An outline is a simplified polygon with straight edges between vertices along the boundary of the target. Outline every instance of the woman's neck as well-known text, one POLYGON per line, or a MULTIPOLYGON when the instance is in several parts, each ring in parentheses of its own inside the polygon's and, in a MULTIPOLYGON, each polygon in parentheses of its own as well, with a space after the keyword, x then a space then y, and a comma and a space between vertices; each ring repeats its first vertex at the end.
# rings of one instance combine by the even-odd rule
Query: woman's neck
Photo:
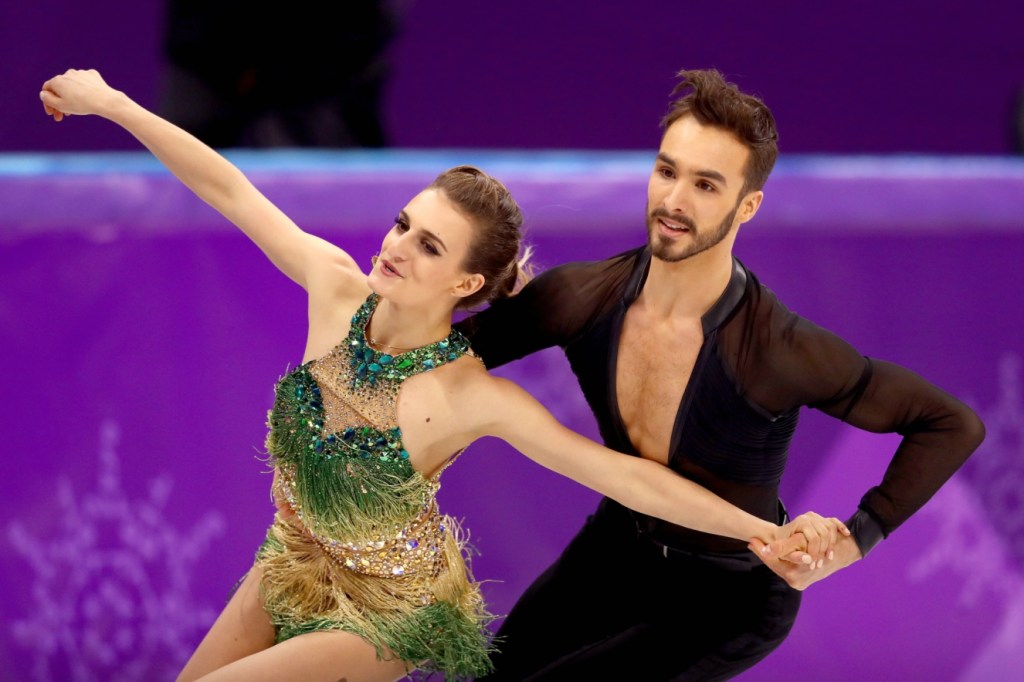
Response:
POLYGON ((445 338, 450 334, 452 311, 438 307, 424 308, 420 307, 398 306, 387 299, 381 299, 378 304, 366 328, 366 335, 371 344, 379 350, 402 352, 425 346, 445 338))

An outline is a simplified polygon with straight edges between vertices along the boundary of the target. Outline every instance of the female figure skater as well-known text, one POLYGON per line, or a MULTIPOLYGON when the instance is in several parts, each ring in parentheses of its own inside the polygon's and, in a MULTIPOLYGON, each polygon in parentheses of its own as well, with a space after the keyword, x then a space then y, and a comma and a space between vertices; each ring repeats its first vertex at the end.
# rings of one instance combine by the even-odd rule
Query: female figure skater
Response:
POLYGON ((488 670, 487 614, 477 585, 468 574, 456 524, 438 511, 435 501, 439 475, 470 442, 486 434, 502 438, 537 462, 641 512, 710 533, 776 543, 774 551, 783 551, 783 538, 806 545, 808 569, 828 553, 844 525, 809 513, 781 528, 742 511, 654 462, 613 452, 561 426, 540 404, 511 382, 489 375, 451 323, 453 310, 511 294, 518 278, 521 212, 502 184, 472 166, 447 170, 399 212, 368 275, 342 249, 302 231, 256 189, 238 169, 201 142, 107 86, 97 72, 71 70, 44 83, 41 94, 45 110, 58 121, 70 114, 96 114, 119 124, 141 141, 187 186, 249 236, 278 268, 308 292, 308 334, 302 364, 278 381, 266 445, 274 468, 273 490, 278 510, 253 566, 183 670, 180 680, 395 680, 418 668, 460 678, 488 670))

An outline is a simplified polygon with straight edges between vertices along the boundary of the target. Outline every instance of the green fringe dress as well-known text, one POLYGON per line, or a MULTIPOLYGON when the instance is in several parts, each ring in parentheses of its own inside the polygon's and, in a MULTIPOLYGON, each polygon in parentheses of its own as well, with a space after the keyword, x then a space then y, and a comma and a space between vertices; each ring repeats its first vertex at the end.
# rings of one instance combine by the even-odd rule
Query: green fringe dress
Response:
POLYGON ((365 331, 379 298, 372 294, 354 316, 348 337, 325 357, 302 364, 276 383, 274 408, 269 412, 267 448, 276 472, 276 498, 286 501, 295 517, 278 513, 257 555, 265 606, 277 630, 278 642, 310 631, 339 630, 355 633, 375 646, 380 659, 400 658, 411 668, 440 672, 452 679, 478 676, 490 670, 487 623, 492 619, 469 572, 458 523, 438 511, 436 501, 440 472, 428 479, 412 468, 397 424, 395 402, 403 380, 450 362, 469 352, 469 343, 456 330, 439 342, 396 355, 379 352, 368 344, 365 331))

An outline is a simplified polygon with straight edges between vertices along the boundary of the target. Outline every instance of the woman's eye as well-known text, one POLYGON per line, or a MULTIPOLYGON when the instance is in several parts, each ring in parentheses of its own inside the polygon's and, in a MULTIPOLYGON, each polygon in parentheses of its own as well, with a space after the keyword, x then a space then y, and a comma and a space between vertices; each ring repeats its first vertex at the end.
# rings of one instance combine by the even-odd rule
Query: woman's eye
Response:
POLYGON ((394 222, 395 222, 395 228, 402 232, 406 232, 409 228, 408 224, 401 218, 396 218, 394 222))
POLYGON ((439 251, 432 243, 428 242, 424 242, 424 249, 429 253, 433 255, 439 255, 439 251))

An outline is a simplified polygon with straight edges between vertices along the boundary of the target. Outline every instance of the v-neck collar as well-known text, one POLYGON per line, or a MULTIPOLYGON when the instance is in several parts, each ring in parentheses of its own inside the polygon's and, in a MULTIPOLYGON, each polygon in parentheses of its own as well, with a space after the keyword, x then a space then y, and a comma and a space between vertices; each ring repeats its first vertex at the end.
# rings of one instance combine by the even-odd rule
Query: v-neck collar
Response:
MULTIPOLYGON (((724 324, 744 297, 748 277, 746 269, 738 259, 733 257, 733 269, 730 279, 723 292, 712 306, 701 318, 702 330, 705 337, 724 324)), ((640 295, 648 274, 652 257, 649 247, 644 247, 637 256, 637 263, 626 288, 626 295, 623 301, 623 309, 628 309, 640 295)))

